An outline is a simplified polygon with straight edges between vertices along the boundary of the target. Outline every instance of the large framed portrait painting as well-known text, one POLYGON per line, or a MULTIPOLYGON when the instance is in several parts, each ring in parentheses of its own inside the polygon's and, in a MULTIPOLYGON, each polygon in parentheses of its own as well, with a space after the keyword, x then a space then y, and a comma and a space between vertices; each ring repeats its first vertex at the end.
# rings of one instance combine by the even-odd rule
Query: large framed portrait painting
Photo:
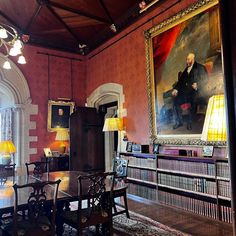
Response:
POLYGON ((224 93, 223 73, 222 70, 219 15, 218 1, 214 0, 202 0, 197 2, 161 23, 153 27, 145 32, 146 53, 147 65, 147 78, 149 105, 150 137, 152 142, 178 144, 191 144, 199 142, 203 127, 208 101, 211 96, 224 93))
POLYGON ((69 119, 70 115, 73 111, 74 107, 74 102, 54 101, 50 100, 48 102, 48 125, 48 131, 56 131, 59 129, 69 129, 69 119))

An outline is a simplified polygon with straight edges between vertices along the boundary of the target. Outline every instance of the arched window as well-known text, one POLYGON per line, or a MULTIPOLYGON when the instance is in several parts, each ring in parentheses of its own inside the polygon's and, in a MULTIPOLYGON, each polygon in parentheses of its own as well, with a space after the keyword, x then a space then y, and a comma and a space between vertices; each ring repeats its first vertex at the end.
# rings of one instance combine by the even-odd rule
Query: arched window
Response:
MULTIPOLYGON (((30 115, 34 115, 38 113, 38 106, 31 104, 30 91, 26 80, 24 76, 18 67, 13 63, 15 62, 10 61, 12 69, 11 70, 7 70, 0 68, 0 111, 1 127, 0 125, 1 140, 12 139, 16 147, 15 161, 18 167, 22 166, 24 163, 29 161, 30 154, 35 152, 35 150, 31 151, 29 143, 32 140, 37 140, 37 137, 29 137, 29 131, 31 126, 36 127, 36 123, 34 126, 30 120, 30 115)), ((0 64, 4 63, 5 59, 4 55, 0 53, 0 64)))

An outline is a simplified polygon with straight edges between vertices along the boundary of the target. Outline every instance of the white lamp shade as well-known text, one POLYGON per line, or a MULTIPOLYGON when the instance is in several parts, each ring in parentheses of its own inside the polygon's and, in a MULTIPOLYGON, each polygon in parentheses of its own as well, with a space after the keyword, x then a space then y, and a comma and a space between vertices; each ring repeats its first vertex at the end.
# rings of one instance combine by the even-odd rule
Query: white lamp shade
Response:
POLYGON ((103 129, 103 131, 122 131, 123 129, 123 119, 121 118, 107 118, 105 121, 103 129))
POLYGON ((226 141, 226 121, 225 106, 224 95, 215 95, 210 98, 209 101, 205 118, 201 140, 206 141, 226 141))
POLYGON ((69 139, 69 133, 67 129, 60 129, 59 131, 58 129, 55 140, 58 141, 68 141, 69 139))
POLYGON ((3 68, 8 70, 11 69, 11 66, 9 61, 5 61, 3 65, 3 68))

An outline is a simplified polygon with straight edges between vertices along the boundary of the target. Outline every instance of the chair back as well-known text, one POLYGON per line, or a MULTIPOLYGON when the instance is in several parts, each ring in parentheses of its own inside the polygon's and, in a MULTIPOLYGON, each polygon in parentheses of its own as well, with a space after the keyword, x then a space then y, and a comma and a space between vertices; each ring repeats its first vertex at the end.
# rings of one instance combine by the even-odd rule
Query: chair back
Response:
POLYGON ((49 163, 46 159, 46 161, 40 162, 40 161, 28 163, 25 163, 27 172, 27 175, 30 175, 30 172, 29 167, 32 166, 33 166, 33 170, 32 174, 35 176, 41 176, 43 173, 48 172, 49 168, 49 163))
POLYGON ((7 178, 7 177, 12 176, 14 177, 15 175, 15 165, 17 164, 5 164, 7 165, 0 164, 0 185, 4 184, 6 182, 7 178))
POLYGON ((86 176, 78 176, 79 191, 78 212, 78 222, 87 225, 93 225, 96 220, 99 224, 99 221, 108 221, 112 219, 112 197, 114 185, 114 180, 115 172, 104 172, 100 173, 91 174, 86 176), (89 212, 86 216, 86 218, 81 219, 82 199, 89 199, 89 205, 88 203, 89 212), (103 217, 105 219, 100 219, 103 217))
POLYGON ((44 217, 50 216, 50 226, 46 225, 46 227, 50 227, 50 231, 54 232, 55 230, 56 207, 56 203, 59 185, 61 180, 55 181, 48 181, 42 182, 38 181, 36 182, 23 185, 14 184, 13 186, 15 194, 13 229, 14 233, 16 233, 18 229, 18 217, 19 205, 19 201, 22 201, 23 195, 26 195, 27 203, 27 216, 30 223, 30 227, 37 225, 41 225, 46 222, 44 217), (50 204, 47 200, 47 195, 50 195, 50 204))
POLYGON ((113 171, 116 173, 115 178, 125 179, 127 177, 128 165, 129 161, 122 158, 114 158, 113 163, 113 171))

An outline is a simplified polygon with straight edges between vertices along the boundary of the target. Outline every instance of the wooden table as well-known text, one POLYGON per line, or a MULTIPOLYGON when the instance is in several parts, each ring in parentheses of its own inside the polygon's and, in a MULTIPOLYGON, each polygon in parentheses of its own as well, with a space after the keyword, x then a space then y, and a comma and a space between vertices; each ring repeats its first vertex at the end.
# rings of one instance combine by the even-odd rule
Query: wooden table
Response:
MULTIPOLYGON (((61 184, 60 182, 57 201, 57 207, 59 214, 65 206, 64 204, 78 199, 78 184, 77 177, 80 175, 85 175, 89 174, 85 172, 73 171, 60 171, 58 172, 51 172, 45 173, 40 177, 37 178, 32 176, 21 176, 9 177, 4 185, 0 185, 0 216, 5 213, 13 212, 14 208, 14 190, 12 187, 14 183, 20 184, 21 185, 38 181, 55 181, 61 178, 61 184)), ((19 191, 19 205, 22 210, 26 207, 28 198, 30 193, 26 191, 19 191)), ((47 200, 50 201, 53 199, 53 195, 54 189, 48 185, 46 192, 47 200)), ((114 187, 114 191, 118 191, 122 189, 127 188, 127 185, 123 183, 116 183, 114 187)), ((60 235, 63 229, 60 221, 60 217, 57 217, 57 234, 60 235)), ((107 182, 106 188, 110 189, 110 182, 107 182)))

